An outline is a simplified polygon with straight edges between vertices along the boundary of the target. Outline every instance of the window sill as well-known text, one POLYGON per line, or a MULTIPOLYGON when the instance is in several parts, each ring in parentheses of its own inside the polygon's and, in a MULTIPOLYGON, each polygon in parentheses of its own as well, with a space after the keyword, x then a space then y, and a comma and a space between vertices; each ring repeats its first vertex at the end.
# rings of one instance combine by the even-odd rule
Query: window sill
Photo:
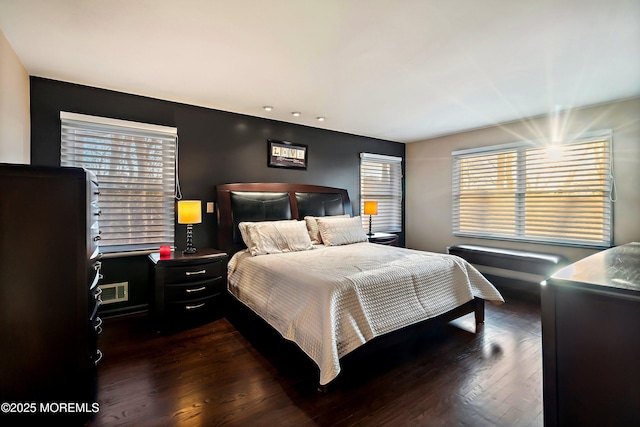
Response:
POLYGON ((152 253, 156 252, 160 249, 150 249, 148 250, 141 250, 127 251, 113 252, 101 253, 101 259, 116 258, 130 257, 139 256, 145 256, 152 253))
POLYGON ((518 242, 536 244, 551 246, 559 246, 592 249, 607 249, 614 246, 604 243, 589 243, 554 241, 512 237, 499 236, 481 235, 469 233, 453 232, 451 233, 457 237, 465 237, 479 239, 512 242, 518 242))

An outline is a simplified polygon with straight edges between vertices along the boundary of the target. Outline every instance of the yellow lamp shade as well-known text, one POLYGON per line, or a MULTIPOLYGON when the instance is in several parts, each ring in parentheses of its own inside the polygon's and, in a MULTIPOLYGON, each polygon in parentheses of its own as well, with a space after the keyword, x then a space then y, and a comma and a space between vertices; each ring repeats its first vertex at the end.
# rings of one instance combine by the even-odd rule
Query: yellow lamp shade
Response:
POLYGON ((201 201, 197 200, 183 200, 178 202, 178 224, 197 224, 202 222, 202 218, 201 201))
POLYGON ((365 201, 364 204, 364 215, 377 215, 378 213, 378 202, 376 201, 365 201))

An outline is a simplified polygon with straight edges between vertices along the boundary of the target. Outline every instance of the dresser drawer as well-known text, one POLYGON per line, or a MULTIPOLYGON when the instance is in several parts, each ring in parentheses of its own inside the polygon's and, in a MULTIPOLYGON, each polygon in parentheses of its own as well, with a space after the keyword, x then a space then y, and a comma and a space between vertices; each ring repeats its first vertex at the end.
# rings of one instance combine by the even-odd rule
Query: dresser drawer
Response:
POLYGON ((165 301, 168 303, 172 302, 192 300, 223 293, 225 288, 225 283, 220 276, 214 279, 185 283, 167 285, 164 290, 165 292, 165 301))
POLYGON ((98 355, 98 337, 102 332, 102 319, 96 316, 96 317, 88 322, 88 342, 89 356, 95 363, 98 359, 96 356, 98 355))
POLYGON ((225 264, 220 260, 219 260, 200 263, 190 263, 189 265, 181 266, 168 266, 164 268, 164 281, 166 284, 177 283, 183 283, 191 281, 201 281, 207 279, 214 279, 222 277, 225 264))
POLYGON ((89 290, 88 303, 88 309, 89 319, 93 319, 96 317, 99 306, 102 304, 101 293, 102 295, 102 289, 96 285, 94 288, 89 290))

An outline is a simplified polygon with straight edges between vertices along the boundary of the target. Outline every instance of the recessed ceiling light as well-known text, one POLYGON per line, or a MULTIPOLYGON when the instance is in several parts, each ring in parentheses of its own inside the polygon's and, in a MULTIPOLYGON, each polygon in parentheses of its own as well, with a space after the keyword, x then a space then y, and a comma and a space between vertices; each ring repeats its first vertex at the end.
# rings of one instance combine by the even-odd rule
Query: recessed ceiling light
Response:
POLYGON ((324 121, 325 119, 326 118, 321 116, 316 118, 318 119, 316 120, 320 121, 324 121))
POLYGON ((298 117, 302 114, 299 112, 292 112, 291 114, 295 117, 298 117))
POLYGON ((271 106, 265 106, 262 108, 266 111, 272 111, 273 109, 273 107, 271 106))

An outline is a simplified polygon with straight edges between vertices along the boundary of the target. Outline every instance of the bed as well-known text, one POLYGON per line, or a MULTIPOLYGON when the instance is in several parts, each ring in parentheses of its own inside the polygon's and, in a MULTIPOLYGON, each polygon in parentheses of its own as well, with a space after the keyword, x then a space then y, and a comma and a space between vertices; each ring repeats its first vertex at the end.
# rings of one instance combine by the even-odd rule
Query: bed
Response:
POLYGON ((230 254, 228 270, 228 290, 231 295, 265 321, 284 338, 293 342, 316 363, 319 369, 319 384, 323 390, 339 375, 341 358, 376 338, 430 319, 450 320, 474 312, 477 326, 484 322, 484 302, 504 303, 502 296, 473 266, 457 256, 368 243, 359 218, 352 216, 351 202, 346 190, 331 187, 280 183, 237 183, 217 186, 218 246, 230 254))

